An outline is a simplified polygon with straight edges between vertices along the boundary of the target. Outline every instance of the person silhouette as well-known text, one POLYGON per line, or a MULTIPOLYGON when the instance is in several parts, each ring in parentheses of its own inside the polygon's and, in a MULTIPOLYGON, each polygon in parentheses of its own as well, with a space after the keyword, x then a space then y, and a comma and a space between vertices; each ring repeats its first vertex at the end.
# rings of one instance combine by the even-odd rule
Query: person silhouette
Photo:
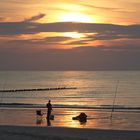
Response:
POLYGON ((49 122, 50 118, 52 109, 51 101, 50 99, 46 105, 47 109, 47 119, 49 122))

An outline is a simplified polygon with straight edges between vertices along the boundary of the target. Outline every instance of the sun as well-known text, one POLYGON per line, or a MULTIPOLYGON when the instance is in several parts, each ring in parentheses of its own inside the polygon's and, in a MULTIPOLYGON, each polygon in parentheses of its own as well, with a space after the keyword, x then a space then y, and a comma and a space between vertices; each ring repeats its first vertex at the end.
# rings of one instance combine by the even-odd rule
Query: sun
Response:
POLYGON ((85 35, 81 33, 75 32, 66 32, 62 34, 64 35, 63 36, 67 37, 76 38, 78 39, 79 38, 85 37, 85 35))
POLYGON ((77 13, 70 13, 68 14, 63 14, 62 17, 61 15, 59 20, 62 22, 83 22, 88 23, 92 22, 92 20, 88 15, 77 13))

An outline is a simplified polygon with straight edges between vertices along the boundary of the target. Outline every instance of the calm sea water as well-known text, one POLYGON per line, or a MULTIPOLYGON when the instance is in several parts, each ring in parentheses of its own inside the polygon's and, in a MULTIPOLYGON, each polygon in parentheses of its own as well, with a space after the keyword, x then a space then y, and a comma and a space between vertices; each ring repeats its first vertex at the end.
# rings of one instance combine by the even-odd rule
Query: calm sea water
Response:
POLYGON ((0 92, 0 104, 6 103, 29 104, 39 106, 44 106, 49 99, 51 99, 54 106, 63 107, 61 106, 68 107, 108 107, 113 105, 114 97, 116 91, 115 106, 121 108, 127 107, 134 108, 140 107, 140 71, 11 71, 5 71, 7 72, 0 71, 0 90, 11 89, 20 89, 41 88, 45 88, 68 87, 75 87, 78 89, 66 90, 53 90, 43 91, 13 92, 7 93, 9 92, 0 92), (116 90, 117 85, 117 81, 119 81, 117 91, 116 90))

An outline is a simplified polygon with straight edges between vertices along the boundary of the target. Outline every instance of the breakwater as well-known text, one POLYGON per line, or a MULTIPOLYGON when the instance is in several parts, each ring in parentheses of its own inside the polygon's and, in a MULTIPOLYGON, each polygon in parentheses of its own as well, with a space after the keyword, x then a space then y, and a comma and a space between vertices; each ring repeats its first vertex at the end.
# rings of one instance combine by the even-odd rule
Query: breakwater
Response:
POLYGON ((20 92, 33 91, 41 91, 54 90, 64 90, 77 89, 76 87, 56 87, 54 88, 39 88, 25 89, 10 89, 0 90, 0 92, 20 92))

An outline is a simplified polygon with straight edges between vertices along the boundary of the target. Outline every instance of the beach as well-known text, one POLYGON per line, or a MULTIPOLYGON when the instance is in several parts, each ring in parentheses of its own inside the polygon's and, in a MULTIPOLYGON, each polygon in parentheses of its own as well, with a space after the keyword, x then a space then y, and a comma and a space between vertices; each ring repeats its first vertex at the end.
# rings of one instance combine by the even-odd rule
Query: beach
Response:
POLYGON ((38 140, 42 139, 53 140, 87 140, 95 140, 140 140, 140 104, 139 100, 140 84, 139 72, 114 72, 109 72, 0 72, 2 78, 0 79, 1 83, 7 79, 8 79, 5 83, 0 85, 2 91, 0 93, 0 140, 29 140, 38 140), (46 104, 49 99, 52 101, 53 109, 52 114, 54 115, 54 119, 47 123, 46 116, 47 111, 46 104), (76 87, 76 89, 71 89, 38 91, 22 91, 18 89, 42 89, 55 88, 57 87, 76 87), (73 120, 72 118, 78 115, 83 112, 87 115, 87 122, 81 122, 77 120, 73 120), (45 114, 41 117, 37 116, 36 111, 39 110, 45 114), (116 79, 121 79, 118 84, 118 87, 116 91, 116 79), (12 90, 17 92, 8 92, 12 90))
POLYGON ((140 114, 138 110, 138 112, 130 111, 117 111, 113 112, 112 120, 110 117, 111 113, 111 110, 102 110, 77 108, 53 108, 52 114, 54 115, 54 120, 52 120, 48 123, 46 119, 46 115, 47 109, 45 108, 11 108, 7 107, 9 108, 0 108, 0 124, 3 125, 7 125, 26 126, 40 126, 44 127, 48 126, 53 127, 61 127, 78 128, 103 129, 122 130, 140 130, 140 114), (81 112, 85 112, 88 117, 86 122, 80 122, 77 120, 73 120, 72 117, 78 116, 81 112), (36 110, 42 110, 40 111, 45 114, 41 117, 38 117, 36 114, 36 110))
POLYGON ((138 131, 134 131, 108 130, 87 129, 66 128, 58 127, 34 127, 16 126, 0 126, 0 139, 3 140, 43 140, 83 140, 123 140, 139 140, 140 138, 140 132, 138 131))

